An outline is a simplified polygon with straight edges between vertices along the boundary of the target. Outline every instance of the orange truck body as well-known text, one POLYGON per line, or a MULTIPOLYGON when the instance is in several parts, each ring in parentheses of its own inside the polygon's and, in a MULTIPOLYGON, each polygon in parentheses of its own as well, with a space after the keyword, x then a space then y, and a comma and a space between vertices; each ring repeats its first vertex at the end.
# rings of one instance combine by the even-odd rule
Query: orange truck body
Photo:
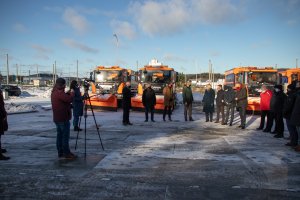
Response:
POLYGON ((139 69, 138 74, 138 80, 137 93, 131 100, 131 104, 134 109, 143 109, 144 107, 142 101, 142 96, 145 84, 150 83, 155 92, 156 96, 156 101, 155 110, 163 110, 164 108, 164 103, 163 88, 164 88, 166 84, 173 83, 174 99, 176 99, 175 88, 176 77, 176 73, 173 68, 170 68, 166 65, 157 62, 157 60, 152 60, 149 64, 139 69))
POLYGON ((92 89, 92 93, 90 94, 90 98, 92 106, 100 108, 106 108, 111 109, 117 111, 118 108, 122 99, 122 91, 125 85, 125 81, 130 80, 130 77, 133 72, 130 70, 125 69, 118 66, 105 67, 103 66, 98 66, 94 71, 94 78, 93 76, 94 81, 91 85, 92 89))
POLYGON ((288 69, 279 69, 278 72, 280 80, 280 84, 290 84, 294 81, 300 81, 300 68, 290 68, 288 69))
POLYGON ((248 93, 248 105, 247 110, 250 111, 260 111, 260 89, 262 84, 265 84, 271 88, 278 82, 278 78, 277 71, 279 70, 272 68, 274 67, 255 67, 250 66, 246 67, 237 67, 232 69, 225 72, 225 81, 224 85, 226 85, 234 87, 236 83, 241 83, 245 85, 247 89, 248 93))

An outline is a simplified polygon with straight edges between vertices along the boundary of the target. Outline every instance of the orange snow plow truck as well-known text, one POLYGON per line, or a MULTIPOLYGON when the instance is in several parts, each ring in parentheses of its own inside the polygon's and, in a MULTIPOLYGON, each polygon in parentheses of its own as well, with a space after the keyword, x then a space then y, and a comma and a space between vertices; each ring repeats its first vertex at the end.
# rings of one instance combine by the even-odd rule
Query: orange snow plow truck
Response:
POLYGON ((142 101, 142 97, 143 91, 145 87, 145 84, 150 83, 156 95, 156 104, 155 109, 158 110, 163 110, 164 108, 164 102, 163 89, 167 84, 171 83, 173 84, 174 98, 173 96, 174 102, 174 107, 176 103, 176 99, 175 84, 177 78, 177 74, 174 70, 173 68, 169 68, 168 66, 158 62, 157 60, 153 59, 150 63, 142 68, 140 68, 137 74, 138 83, 137 90, 137 94, 133 97, 131 99, 131 103, 133 108, 136 109, 143 109, 144 107, 142 101))
POLYGON ((106 67, 102 66, 98 66, 91 74, 91 79, 94 81, 91 84, 92 92, 90 96, 91 103, 93 107, 104 108, 117 111, 118 107, 120 107, 122 99, 122 91, 125 85, 125 81, 131 81, 131 77, 133 72, 130 70, 125 69, 118 66, 106 67))

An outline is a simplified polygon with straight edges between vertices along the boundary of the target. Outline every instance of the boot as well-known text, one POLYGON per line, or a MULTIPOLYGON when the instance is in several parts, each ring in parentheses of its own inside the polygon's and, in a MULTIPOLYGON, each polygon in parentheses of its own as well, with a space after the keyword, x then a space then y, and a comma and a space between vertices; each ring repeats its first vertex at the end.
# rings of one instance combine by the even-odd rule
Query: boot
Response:
POLYGON ((0 154, 0 160, 9 160, 11 158, 9 157, 4 156, 1 152, 0 154))
POLYGON ((194 121, 192 117, 188 119, 190 120, 188 121, 194 121))
POLYGON ((169 117, 169 121, 172 121, 171 117, 169 117))
POLYGON ((8 151, 6 149, 2 149, 1 147, 0 153, 6 153, 8 151))
POLYGON ((83 130, 78 127, 79 126, 74 126, 74 131, 81 131, 83 130))

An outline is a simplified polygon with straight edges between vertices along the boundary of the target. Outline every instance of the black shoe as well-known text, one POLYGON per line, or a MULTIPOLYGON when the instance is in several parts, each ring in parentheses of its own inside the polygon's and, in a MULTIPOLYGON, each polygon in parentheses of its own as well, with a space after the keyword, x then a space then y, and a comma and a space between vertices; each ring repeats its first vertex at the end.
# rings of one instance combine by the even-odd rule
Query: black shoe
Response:
POLYGON ((4 156, 1 152, 0 156, 0 160, 9 160, 11 158, 6 156, 4 156))
POLYGON ((170 119, 169 117, 169 121, 172 121, 171 117, 170 119))
POLYGON ((2 149, 1 148, 0 153, 6 153, 8 151, 6 149, 2 149))
POLYGON ((192 118, 190 118, 189 121, 194 121, 194 119, 192 118))
POLYGON ((74 131, 82 131, 82 129, 77 126, 75 126, 74 129, 74 131))
POLYGON ((283 134, 277 134, 273 136, 275 137, 273 138, 283 138, 283 134))
POLYGON ((219 121, 215 121, 214 123, 219 123, 219 121))
POLYGON ((128 125, 134 125, 132 123, 128 122, 128 125))
POLYGON ((238 128, 241 128, 242 126, 243 125, 239 125, 238 128))
POLYGON ((185 118, 185 121, 187 121, 187 118, 185 118))
POLYGON ((207 122, 209 122, 209 120, 204 121, 207 122))
POLYGON ((264 129, 262 128, 258 127, 260 128, 256 128, 257 131, 264 129))
POLYGON ((143 121, 146 122, 148 122, 148 120, 143 121))
POLYGON ((123 125, 126 126, 129 124, 124 122, 123 121, 123 125))
POLYGON ((155 122, 155 120, 150 120, 153 122, 155 122))
POLYGON ((64 156, 65 159, 69 160, 73 160, 77 158, 77 156, 70 152, 70 153, 64 156))
POLYGON ((266 129, 264 129, 263 132, 270 132, 270 130, 266 129))
POLYGON ((278 133, 274 130, 274 131, 269 132, 272 134, 276 134, 278 133))
POLYGON ((220 125, 227 125, 227 123, 223 123, 220 125))
POLYGON ((229 126, 232 126, 232 123, 230 123, 229 126))
POLYGON ((245 129, 245 126, 241 126, 241 129, 245 129))

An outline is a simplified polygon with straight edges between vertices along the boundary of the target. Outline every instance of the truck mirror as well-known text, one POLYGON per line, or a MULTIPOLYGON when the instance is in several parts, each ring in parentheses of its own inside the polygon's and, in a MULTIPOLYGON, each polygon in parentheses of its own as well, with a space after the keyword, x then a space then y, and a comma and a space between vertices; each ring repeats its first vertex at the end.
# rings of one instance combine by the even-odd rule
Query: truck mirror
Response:
POLYGON ((90 80, 93 80, 93 74, 95 73, 91 72, 90 73, 90 80))

